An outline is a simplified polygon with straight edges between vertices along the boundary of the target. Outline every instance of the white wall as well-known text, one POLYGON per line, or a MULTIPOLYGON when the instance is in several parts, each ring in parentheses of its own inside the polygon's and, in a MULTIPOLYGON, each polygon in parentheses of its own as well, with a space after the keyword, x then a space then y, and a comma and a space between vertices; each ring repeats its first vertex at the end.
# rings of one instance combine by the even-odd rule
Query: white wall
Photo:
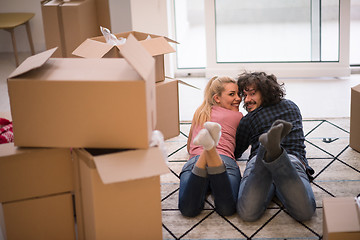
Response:
MULTIPOLYGON (((109 0, 111 25, 112 32, 116 33, 134 30, 160 35, 169 36, 168 29, 167 4, 168 0, 109 0)), ((30 24, 35 51, 36 52, 41 52, 47 49, 46 48, 41 9, 41 0, 0 0, 0 12, 31 12, 35 13, 35 17, 30 20, 30 24)), ((30 52, 30 47, 29 45, 25 26, 21 26, 15 29, 16 40, 18 52, 30 52)), ((10 33, 0 29, 0 52, 13 52, 13 48, 10 33)), ((173 76, 174 69, 173 64, 170 63, 172 58, 171 59, 168 53, 165 58, 166 63, 166 67, 165 71, 167 76, 173 76)))
MULTIPOLYGON (((133 30, 168 36, 168 32, 166 0, 109 0, 112 30, 114 32, 121 32, 133 30)), ((40 0, 0 0, 0 12, 31 12, 35 13, 35 17, 30 22, 35 51, 38 52, 45 50, 45 40, 43 26, 40 0)), ((15 29, 17 47, 19 52, 29 52, 30 49, 26 32, 25 26, 21 26, 15 29)), ((2 30, 0 32, 0 52, 11 52, 13 51, 10 33, 2 30)))
MULTIPOLYGON (((167 14, 167 9, 169 2, 166 0, 130 0, 131 4, 131 12, 132 30, 138 31, 160 35, 166 36, 171 38, 168 26, 169 22, 167 14)), ((174 55, 176 53, 165 54, 165 76, 174 77, 175 68, 174 55)), ((176 46, 172 45, 176 50, 176 46)))
POLYGON ((131 0, 131 8, 132 24, 133 30, 151 33, 155 34, 168 36, 168 28, 167 13, 166 0, 131 0))
MULTIPOLYGON (((35 13, 35 17, 30 20, 30 25, 35 52, 40 52, 45 50, 45 42, 43 26, 42 20, 41 7, 40 0, 0 0, 0 12, 30 12, 35 13)), ((30 48, 27 35, 25 26, 21 26, 15 29, 16 41, 18 52, 30 52, 30 48)), ((13 48, 11 39, 11 35, 8 31, 0 30, 0 52, 13 52, 13 48)))
POLYGON ((117 33, 131 31, 132 29, 131 11, 130 4, 130 0, 109 0, 109 5, 111 28, 112 33, 117 33))

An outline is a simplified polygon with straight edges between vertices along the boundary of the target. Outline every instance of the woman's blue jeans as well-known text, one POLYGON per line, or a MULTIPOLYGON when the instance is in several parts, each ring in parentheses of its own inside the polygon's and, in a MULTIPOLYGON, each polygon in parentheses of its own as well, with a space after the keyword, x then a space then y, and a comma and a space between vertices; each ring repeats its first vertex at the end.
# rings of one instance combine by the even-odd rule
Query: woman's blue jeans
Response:
POLYGON ((215 210, 221 215, 226 216, 233 215, 236 211, 236 205, 241 176, 239 168, 235 160, 224 155, 220 155, 226 169, 226 170, 218 174, 208 174, 204 177, 194 174, 192 170, 199 157, 199 155, 188 160, 184 166, 180 175, 179 206, 179 210, 184 216, 191 217, 195 217, 203 210, 207 193, 210 191, 214 198, 215 210))
POLYGON ((265 148, 260 144, 258 155, 248 161, 240 186, 238 195, 237 210, 240 217, 245 221, 254 221, 260 218, 263 214, 274 195, 276 195, 290 215, 294 218, 300 221, 309 220, 313 215, 316 208, 316 204, 313 192, 304 166, 299 159, 293 155, 288 155, 283 148, 283 152, 279 158, 269 163, 264 161, 265 148))

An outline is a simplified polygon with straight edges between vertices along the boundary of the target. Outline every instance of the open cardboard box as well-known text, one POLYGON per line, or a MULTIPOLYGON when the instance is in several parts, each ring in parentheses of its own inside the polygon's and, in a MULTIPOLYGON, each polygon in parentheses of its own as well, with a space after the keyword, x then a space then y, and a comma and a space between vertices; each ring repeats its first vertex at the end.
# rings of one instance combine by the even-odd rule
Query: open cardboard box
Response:
POLYGON ((128 150, 122 151, 107 149, 102 150, 98 149, 73 149, 74 163, 78 165, 78 178, 80 193, 74 197, 80 202, 81 213, 78 217, 83 222, 85 239, 162 239, 161 195, 160 184, 160 175, 169 171, 161 151, 158 147, 152 147, 145 150, 128 150))
POLYGON ((7 239, 56 239, 60 237, 64 239, 75 239, 74 205, 72 199, 72 193, 75 187, 74 180, 74 172, 70 149, 58 148, 21 148, 15 147, 13 143, 0 144, 0 223, 2 231, 7 237, 7 239))
POLYGON ((358 85, 351 88, 351 103, 350 124, 350 144, 349 142, 350 147, 359 152, 360 152, 360 107, 359 109, 360 103, 360 85, 358 85))
POLYGON ((165 140, 174 137, 178 136, 180 133, 179 108, 178 85, 178 80, 173 80, 168 79, 156 83, 156 99, 157 117, 157 121, 155 129, 161 131, 163 135, 165 140))
POLYGON ((186 86, 201 90, 201 89, 196 87, 181 80, 167 77, 164 81, 158 82, 156 84, 156 99, 157 117, 157 121, 155 129, 162 132, 165 140, 178 136, 180 133, 179 104, 179 90, 178 84, 182 84, 186 86))
POLYGON ((104 148, 148 148, 156 122, 156 99, 154 75, 154 59, 131 34, 126 43, 121 49, 121 54, 125 57, 114 59, 50 58, 53 53, 54 49, 32 56, 25 60, 8 78, 8 87, 13 124, 15 146, 38 147, 75 147, 104 148))
POLYGON ((360 239, 360 210, 355 201, 355 197, 338 197, 334 198, 323 198, 323 240, 356 240, 360 239))
MULTIPOLYGON (((157 82, 165 80, 164 61, 164 54, 175 52, 174 48, 168 43, 177 43, 177 42, 166 37, 152 34, 134 31, 129 32, 119 33, 114 35, 118 38, 122 37, 127 39, 129 35, 134 35, 135 37, 155 59, 155 81, 157 82)), ((121 51, 120 51, 123 45, 115 45, 107 44, 104 36, 98 36, 100 37, 88 38, 74 50, 73 53, 76 56, 87 58, 118 58, 122 57, 121 51)))

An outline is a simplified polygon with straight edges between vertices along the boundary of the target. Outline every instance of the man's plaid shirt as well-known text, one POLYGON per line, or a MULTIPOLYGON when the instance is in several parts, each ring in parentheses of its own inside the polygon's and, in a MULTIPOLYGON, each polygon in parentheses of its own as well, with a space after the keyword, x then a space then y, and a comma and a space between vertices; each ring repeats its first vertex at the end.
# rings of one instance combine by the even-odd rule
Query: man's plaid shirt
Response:
POLYGON ((256 155, 258 150, 259 144, 258 140, 260 135, 268 131, 275 120, 281 119, 292 123, 292 131, 285 137, 281 143, 281 146, 285 149, 288 154, 294 155, 305 164, 307 169, 311 171, 312 170, 308 165, 305 148, 304 140, 305 140, 302 123, 302 117, 298 106, 290 100, 284 99, 277 104, 265 107, 260 107, 249 113, 242 118, 237 129, 235 156, 237 158, 241 157, 242 153, 247 150, 251 144, 251 152, 249 158, 250 159, 256 155))

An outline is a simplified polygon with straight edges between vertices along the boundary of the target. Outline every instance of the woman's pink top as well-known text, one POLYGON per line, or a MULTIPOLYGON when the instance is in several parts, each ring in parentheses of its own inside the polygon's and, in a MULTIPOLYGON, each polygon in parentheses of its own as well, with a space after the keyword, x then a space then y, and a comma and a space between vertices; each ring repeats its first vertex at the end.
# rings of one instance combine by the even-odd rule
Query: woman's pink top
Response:
MULTIPOLYGON (((243 115, 241 112, 232 111, 222 107, 218 106, 213 106, 211 112, 211 119, 210 121, 219 123, 221 126, 221 136, 218 144, 216 148, 218 153, 222 154, 235 159, 234 155, 235 145, 235 138, 237 127, 243 115)), ((203 127, 198 126, 193 128, 192 137, 189 150, 190 158, 191 158, 197 155, 200 155, 203 150, 203 146, 197 146, 193 144, 193 140, 199 132, 203 127)))

